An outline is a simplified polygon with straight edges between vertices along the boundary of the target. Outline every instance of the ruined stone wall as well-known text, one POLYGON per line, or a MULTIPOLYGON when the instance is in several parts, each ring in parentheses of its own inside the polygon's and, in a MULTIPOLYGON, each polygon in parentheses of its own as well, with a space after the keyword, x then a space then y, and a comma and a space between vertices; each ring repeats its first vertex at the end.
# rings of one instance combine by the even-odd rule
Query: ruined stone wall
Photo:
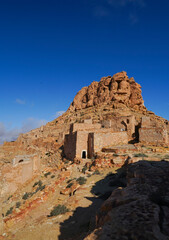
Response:
POLYGON ((142 144, 159 145, 167 145, 168 143, 168 132, 166 126, 166 124, 161 123, 161 124, 157 122, 151 120, 150 117, 144 116, 143 115, 141 123, 141 127, 139 130, 139 142, 144 143, 142 144))
POLYGON ((84 123, 91 124, 92 124, 92 119, 91 118, 89 119, 84 119, 84 123))
POLYGON ((146 128, 147 126, 147 128, 152 126, 150 119, 150 117, 144 116, 143 115, 141 123, 141 127, 146 128))
POLYGON ((2 189, 0 189, 1 193, 1 197, 2 195, 3 197, 7 194, 11 194, 15 192, 19 187, 27 181, 29 180, 36 174, 40 171, 40 159, 38 155, 18 155, 13 159, 12 163, 4 164, 1 169, 0 174, 0 182, 2 185, 2 189))
MULTIPOLYGON (((111 146, 121 144, 127 144, 128 142, 128 137, 127 132, 115 132, 117 133, 111 132, 96 132, 98 133, 93 133, 93 135, 89 135, 89 137, 93 137, 94 138, 93 142, 94 146, 93 145, 94 151, 94 152, 98 152, 102 150, 103 147, 111 146)), ((93 141, 91 140, 90 140, 91 142, 93 141)))
MULTIPOLYGON (((23 167, 21 168, 26 168, 28 165, 28 169, 29 168, 29 164, 30 162, 32 167, 31 171, 33 172, 41 170, 40 169, 40 159, 38 155, 32 154, 34 155, 19 155, 15 156, 15 157, 12 161, 13 167, 16 167, 20 165, 23 167)), ((29 173, 29 169, 28 170, 29 173)), ((30 173, 29 175, 31 175, 30 173)))
POLYGON ((80 130, 86 131, 84 130, 92 132, 92 130, 94 131, 101 128, 101 124, 84 123, 75 123, 71 125, 70 130, 71 132, 82 131, 80 130))
POLYGON ((25 183, 25 182, 33 177, 33 161, 32 161, 21 164, 16 165, 18 166, 13 167, 12 165, 8 166, 3 169, 2 170, 3 180, 3 184, 2 195, 3 195, 15 192, 19 187, 20 185, 25 183))
POLYGON ((40 170, 41 164, 40 165, 40 160, 39 156, 34 156, 33 159, 33 171, 35 172, 40 170))
POLYGON ((135 117, 133 116, 124 116, 120 117, 115 117, 110 120, 103 120, 102 123, 102 127, 107 128, 111 128, 111 131, 117 132, 126 131, 128 132, 128 135, 129 139, 132 139, 134 133, 135 135, 135 128, 136 124, 135 117))
POLYGON ((76 154, 76 150, 77 136, 77 132, 76 132, 74 133, 73 133, 65 135, 64 146, 64 153, 66 157, 67 158, 73 160, 75 158, 76 154))
POLYGON ((155 127, 157 128, 155 128, 151 127, 149 128, 140 128, 139 131, 139 142, 146 144, 159 145, 168 144, 168 137, 167 130, 160 128, 155 127))
MULTIPOLYGON (((19 155, 15 156, 15 157, 12 161, 13 166, 16 166, 21 163, 26 163, 30 161, 30 155, 19 155)), ((32 155, 31 157, 33 157, 32 155)))
POLYGON ((110 120, 102 120, 101 125, 102 123, 102 128, 111 128, 112 124, 112 121, 110 120))

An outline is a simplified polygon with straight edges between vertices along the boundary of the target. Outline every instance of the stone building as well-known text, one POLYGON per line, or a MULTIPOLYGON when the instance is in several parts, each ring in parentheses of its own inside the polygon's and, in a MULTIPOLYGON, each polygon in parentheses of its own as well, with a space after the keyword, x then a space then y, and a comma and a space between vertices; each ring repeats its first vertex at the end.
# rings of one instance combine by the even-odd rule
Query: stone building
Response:
POLYGON ((40 159, 38 155, 34 154, 30 155, 18 155, 13 159, 12 164, 10 164, 1 170, 1 173, 3 177, 3 185, 1 195, 3 196, 8 193, 10 192, 11 193, 15 192, 20 186, 30 179, 40 171, 40 159))
POLYGON ((122 117, 114 120, 114 121, 110 120, 106 120, 101 122, 102 123, 97 123, 93 124, 91 119, 89 120, 84 120, 84 123, 75 123, 70 125, 70 130, 69 134, 65 135, 64 146, 64 153, 68 159, 81 158, 92 158, 96 152, 101 151, 104 147, 116 145, 121 144, 127 144, 129 140, 135 131, 135 121, 134 117, 122 117), (118 125, 116 121, 119 123, 118 125))
POLYGON ((73 160, 75 158, 92 158, 96 153, 101 152, 103 148, 108 147, 135 142, 143 144, 160 146, 164 146, 168 145, 168 132, 166 126, 163 124, 158 126, 156 122, 151 121, 150 117, 143 116, 140 123, 135 120, 135 116, 131 116, 127 116, 115 117, 109 120, 104 120, 99 123, 92 124, 92 119, 84 120, 84 123, 75 123, 70 125, 70 129, 69 134, 65 135, 64 144, 64 150, 65 156, 69 159, 73 160))

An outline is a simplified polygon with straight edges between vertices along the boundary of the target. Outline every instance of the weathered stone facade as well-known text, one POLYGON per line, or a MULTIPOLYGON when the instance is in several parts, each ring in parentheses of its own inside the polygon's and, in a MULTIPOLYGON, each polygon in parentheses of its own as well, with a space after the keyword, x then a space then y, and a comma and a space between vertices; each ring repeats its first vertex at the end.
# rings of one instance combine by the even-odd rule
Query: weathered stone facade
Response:
POLYGON ((151 122, 150 118, 146 117, 142 117, 141 129, 140 127, 139 132, 139 141, 144 144, 149 144, 158 146, 159 145, 168 145, 168 134, 167 129, 165 125, 157 126, 155 123, 151 122))
POLYGON ((89 158, 92 158, 96 152, 100 152, 105 147, 113 146, 121 144, 127 144, 128 142, 128 136, 126 131, 120 132, 113 132, 113 131, 109 129, 105 129, 107 130, 91 133, 89 134, 88 143, 88 147, 89 155, 88 153, 89 158))
POLYGON ((130 116, 126 116, 114 117, 110 119, 112 120, 103 120, 102 123, 102 127, 107 128, 111 128, 112 131, 117 132, 127 131, 127 132, 129 139, 129 140, 133 139, 133 135, 135 134, 136 121, 134 116, 132 115, 130 116))
POLYGON ((2 196, 9 192, 12 193, 16 191, 21 184, 23 184, 30 179, 37 173, 40 171, 40 160, 38 156, 34 154, 35 155, 19 155, 14 158, 11 164, 1 169, 1 173, 3 176, 3 184, 2 193, 1 191, 2 196))
POLYGON ((92 124, 92 120, 85 120, 84 123, 75 123, 70 125, 70 130, 69 134, 65 135, 64 148, 65 155, 68 159, 81 158, 92 158, 96 153, 101 152, 104 147, 110 147, 123 144, 127 144, 133 141, 138 143, 154 145, 158 146, 163 145, 165 146, 168 145, 168 134, 165 124, 158 125, 147 116, 143 116, 140 122, 136 121, 135 116, 123 116, 111 118, 110 120, 103 120, 99 123, 92 124))
POLYGON ((128 137, 127 130, 125 129, 121 129, 121 131, 114 131, 114 130, 111 126, 111 122, 107 122, 92 124, 90 120, 88 123, 85 120, 84 123, 76 123, 71 125, 70 128, 70 133, 66 135, 65 134, 64 148, 64 152, 66 156, 68 159, 81 158, 93 157, 94 153, 101 151, 103 147, 108 146, 120 144, 127 144, 128 142, 128 137), (105 127, 107 126, 108 128, 105 127))

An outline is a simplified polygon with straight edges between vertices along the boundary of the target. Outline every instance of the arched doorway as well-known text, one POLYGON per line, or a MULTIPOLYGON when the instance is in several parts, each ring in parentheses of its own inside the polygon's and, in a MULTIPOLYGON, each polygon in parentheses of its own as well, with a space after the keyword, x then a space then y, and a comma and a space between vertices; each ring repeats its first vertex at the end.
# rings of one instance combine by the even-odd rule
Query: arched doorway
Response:
POLYGON ((84 150, 82 152, 82 159, 86 159, 87 157, 87 152, 88 151, 84 150))

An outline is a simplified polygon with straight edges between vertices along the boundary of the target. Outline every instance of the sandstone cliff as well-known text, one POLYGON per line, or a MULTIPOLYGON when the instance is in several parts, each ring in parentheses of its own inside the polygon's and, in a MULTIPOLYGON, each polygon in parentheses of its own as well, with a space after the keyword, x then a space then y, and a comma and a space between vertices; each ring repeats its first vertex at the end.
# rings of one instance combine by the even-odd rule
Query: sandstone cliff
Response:
POLYGON ((135 82, 134 78, 128 78, 127 73, 123 71, 114 75, 113 77, 109 76, 108 77, 104 77, 99 81, 101 82, 93 82, 87 87, 82 88, 77 94, 69 108, 71 111, 78 110, 94 106, 105 103, 110 104, 111 102, 116 103, 120 103, 124 104, 129 107, 136 109, 136 110, 141 109, 145 109, 144 104, 144 102, 141 93, 141 86, 137 83, 135 82))

